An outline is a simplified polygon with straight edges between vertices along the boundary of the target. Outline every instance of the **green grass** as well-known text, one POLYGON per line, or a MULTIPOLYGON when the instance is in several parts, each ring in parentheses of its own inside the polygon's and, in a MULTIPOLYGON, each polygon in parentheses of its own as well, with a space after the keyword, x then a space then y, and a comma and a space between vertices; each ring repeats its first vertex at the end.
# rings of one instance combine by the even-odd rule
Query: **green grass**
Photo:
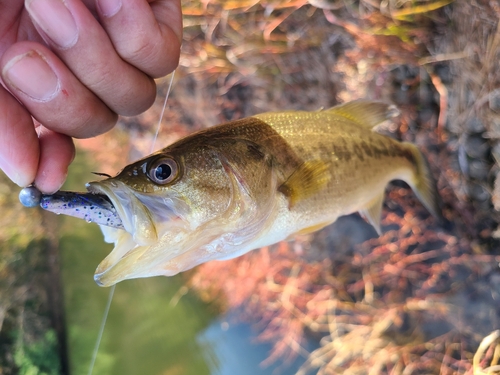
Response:
POLYGON ((56 335, 53 330, 46 331, 45 335, 40 339, 31 343, 26 341, 23 330, 16 332, 16 343, 13 357, 18 370, 18 375, 58 375, 61 373, 60 368, 60 362, 58 354, 58 345, 56 335))

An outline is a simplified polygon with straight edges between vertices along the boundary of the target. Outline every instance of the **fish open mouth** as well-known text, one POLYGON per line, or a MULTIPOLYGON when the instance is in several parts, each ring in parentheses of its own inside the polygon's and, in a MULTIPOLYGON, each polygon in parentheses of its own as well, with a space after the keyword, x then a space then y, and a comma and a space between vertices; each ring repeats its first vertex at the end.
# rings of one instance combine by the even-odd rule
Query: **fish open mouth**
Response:
MULTIPOLYGON (((164 252, 164 244, 170 244, 174 246, 179 239, 179 234, 185 232, 187 223, 184 219, 190 208, 187 204, 172 194, 166 195, 150 194, 138 192, 115 178, 87 184, 88 191, 93 194, 107 197, 116 211, 116 215, 121 218, 123 228, 100 226, 106 242, 114 243, 115 247, 107 257, 100 263, 95 272, 94 279, 99 286, 110 286, 123 279, 152 276, 165 274, 162 264, 172 258, 176 256, 176 251, 164 252)), ((178 273, 177 268, 172 274, 178 273)))
POLYGON ((98 196, 105 196, 110 201, 112 206, 115 210, 116 214, 120 219, 122 224, 122 228, 127 232, 131 234, 137 245, 150 245, 154 243, 158 240, 158 236, 154 222, 149 209, 145 206, 131 189, 125 184, 114 179, 100 181, 87 183, 86 187, 89 192, 98 196))
POLYGON ((108 286, 116 267, 132 250, 144 245, 154 243, 157 239, 156 231, 147 209, 138 200, 128 187, 118 181, 105 180, 87 184, 88 193, 65 191, 59 191, 50 195, 42 195, 39 205, 44 209, 53 213, 67 215, 100 225, 106 242, 115 244, 115 248, 101 263, 98 267, 94 279, 100 286, 108 286))
MULTIPOLYGON (((151 276, 165 273, 154 259, 160 259, 166 262, 177 254, 175 251, 169 255, 159 251, 163 248, 160 240, 174 244, 178 239, 178 234, 187 230, 185 218, 189 211, 189 206, 180 199, 172 195, 160 196, 153 194, 145 194, 135 191, 121 181, 114 179, 107 179, 101 181, 91 182, 86 185, 88 193, 78 192, 60 191, 51 195, 42 196, 40 204, 42 208, 57 214, 62 214, 75 217, 99 224, 104 235, 106 243, 114 243, 115 247, 99 265, 94 276, 95 281, 102 286, 110 286, 121 280, 128 278, 151 276)), ((174 265, 171 274, 179 272, 174 265)))

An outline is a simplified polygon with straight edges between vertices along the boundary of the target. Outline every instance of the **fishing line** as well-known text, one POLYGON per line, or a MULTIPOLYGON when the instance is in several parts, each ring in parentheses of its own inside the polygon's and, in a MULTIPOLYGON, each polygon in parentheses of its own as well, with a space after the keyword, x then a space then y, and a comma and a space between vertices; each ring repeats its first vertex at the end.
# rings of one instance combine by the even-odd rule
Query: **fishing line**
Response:
POLYGON ((169 97, 173 81, 175 74, 175 70, 174 70, 171 75, 169 84, 165 98, 163 105, 163 106, 159 119, 155 135, 152 141, 150 153, 154 151, 155 144, 158 137, 161 125, 161 124, 166 108, 167 101, 169 97))
POLYGON ((92 375, 93 370, 98 351, 104 330, 106 323, 111 304, 113 297, 116 285, 115 283, 110 289, 107 302, 98 335, 92 355, 92 357, 89 368, 88 375, 92 375))
MULTIPOLYGON (((106 306, 104 312, 100 327, 94 348, 88 372, 88 375, 92 375, 100 344, 103 334, 114 294, 116 286, 115 283, 110 289, 106 306)), ((152 141, 151 150, 151 154, 154 150, 154 147, 160 131, 161 124, 166 107, 167 101, 169 97, 175 73, 175 69, 171 75, 169 84, 165 98, 155 134, 152 141)))

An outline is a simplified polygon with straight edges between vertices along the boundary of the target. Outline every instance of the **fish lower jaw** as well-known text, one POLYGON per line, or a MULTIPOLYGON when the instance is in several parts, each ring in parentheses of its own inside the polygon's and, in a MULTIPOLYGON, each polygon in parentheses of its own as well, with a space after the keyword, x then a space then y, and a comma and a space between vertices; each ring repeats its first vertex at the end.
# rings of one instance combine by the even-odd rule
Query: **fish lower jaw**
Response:
POLYGON ((126 258, 129 253, 125 253, 122 257, 110 264, 106 259, 101 262, 97 268, 94 275, 94 280, 98 286, 105 287, 109 287, 119 282, 127 279, 134 278, 133 273, 131 269, 132 267, 126 265, 126 258))
MULTIPOLYGON (((123 230, 113 232, 114 236, 109 237, 116 246, 111 252, 98 266, 95 272, 94 277, 95 282, 100 286, 108 287, 126 279, 141 278, 156 276, 172 276, 184 270, 181 263, 176 260, 177 257, 181 256, 185 253, 179 249, 181 243, 189 237, 188 231, 184 225, 178 224, 173 229, 170 225, 168 231, 162 235, 160 239, 150 244, 141 245, 134 239, 132 234, 123 230)), ((182 220, 178 219, 177 222, 182 224, 182 220)))
POLYGON ((122 281, 130 279, 151 277, 158 276, 173 276, 183 271, 183 269, 172 261, 168 261, 168 267, 154 268, 152 269, 139 271, 128 265, 122 263, 128 254, 126 254, 115 264, 99 272, 102 264, 98 267, 94 275, 94 280, 98 286, 105 287, 110 287, 122 281))
POLYGON ((106 285, 105 283, 101 282, 101 280, 102 274, 94 274, 94 280, 98 286, 102 287, 113 286, 111 285, 106 285))

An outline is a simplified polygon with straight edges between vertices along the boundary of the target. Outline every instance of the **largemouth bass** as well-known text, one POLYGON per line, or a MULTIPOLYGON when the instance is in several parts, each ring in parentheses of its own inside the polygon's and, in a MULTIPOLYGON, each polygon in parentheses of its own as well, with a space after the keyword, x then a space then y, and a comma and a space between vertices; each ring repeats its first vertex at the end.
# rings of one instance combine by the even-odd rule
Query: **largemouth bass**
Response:
POLYGON ((208 261, 234 258, 254 249, 273 244, 297 234, 316 231, 334 222, 340 216, 360 211, 380 234, 380 220, 385 188, 389 181, 399 179, 408 183, 425 207, 436 217, 440 216, 436 186, 423 155, 414 145, 400 142, 372 131, 374 127, 399 114, 394 106, 372 101, 357 101, 314 112, 297 111, 266 113, 212 127, 194 134, 125 167, 117 176, 87 184, 87 190, 98 197, 105 197, 103 201, 94 201, 83 208, 88 199, 79 201, 80 193, 65 193, 63 202, 60 195, 44 196, 41 203, 44 208, 59 213, 75 214, 75 208, 79 208, 77 216, 99 223, 107 241, 116 246, 97 268, 94 278, 99 285, 110 286, 125 279, 176 274, 208 261), (70 199, 72 212, 65 206, 69 195, 74 194, 76 198, 70 199), (100 207, 100 218, 90 211, 100 207))

